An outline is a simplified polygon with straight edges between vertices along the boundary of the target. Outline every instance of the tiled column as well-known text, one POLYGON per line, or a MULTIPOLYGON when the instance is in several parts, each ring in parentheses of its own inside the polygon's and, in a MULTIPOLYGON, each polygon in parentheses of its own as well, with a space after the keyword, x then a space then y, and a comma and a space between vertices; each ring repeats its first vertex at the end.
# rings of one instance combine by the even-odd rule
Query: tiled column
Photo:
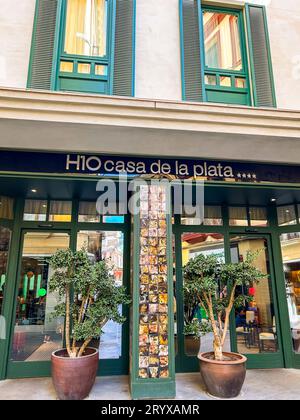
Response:
POLYGON ((172 230, 171 217, 166 211, 170 197, 168 186, 156 184, 139 185, 140 207, 138 214, 134 215, 133 234, 133 300, 131 356, 131 391, 133 399, 144 398, 170 398, 175 396, 175 361, 174 338, 173 279, 172 246, 172 230))

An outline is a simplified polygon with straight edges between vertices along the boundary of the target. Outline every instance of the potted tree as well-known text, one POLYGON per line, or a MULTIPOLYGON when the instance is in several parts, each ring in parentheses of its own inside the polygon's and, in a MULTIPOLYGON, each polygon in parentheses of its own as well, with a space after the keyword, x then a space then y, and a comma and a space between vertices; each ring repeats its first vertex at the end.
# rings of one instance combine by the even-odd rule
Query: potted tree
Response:
POLYGON ((89 347, 92 340, 100 337, 103 332, 102 329, 109 320, 122 324, 126 320, 119 312, 120 305, 128 304, 130 301, 124 288, 116 286, 114 278, 111 273, 111 269, 105 260, 95 263, 91 259, 85 250, 74 252, 68 249, 59 251, 50 258, 49 264, 53 271, 50 281, 50 292, 57 292, 60 298, 60 303, 55 309, 54 317, 65 317, 64 340, 66 348, 55 351, 52 355, 52 378, 59 400, 81 400, 88 396, 94 384, 97 372, 99 357, 98 350, 89 347))
POLYGON ((195 319, 187 326, 186 333, 201 336, 212 331, 214 339, 212 352, 204 353, 199 353, 200 367, 203 379, 209 393, 214 396, 221 398, 234 398, 238 396, 242 388, 246 374, 246 357, 240 354, 225 352, 224 348, 229 328, 231 313, 234 307, 238 307, 252 300, 253 296, 237 294, 237 288, 243 285, 245 290, 267 276, 254 267, 253 263, 257 257, 258 253, 248 253, 244 261, 234 264, 224 264, 220 257, 215 255, 206 256, 200 255, 188 262, 184 269, 184 278, 185 282, 184 293, 191 296, 196 296, 201 307, 207 312, 208 320, 203 321, 195 319))

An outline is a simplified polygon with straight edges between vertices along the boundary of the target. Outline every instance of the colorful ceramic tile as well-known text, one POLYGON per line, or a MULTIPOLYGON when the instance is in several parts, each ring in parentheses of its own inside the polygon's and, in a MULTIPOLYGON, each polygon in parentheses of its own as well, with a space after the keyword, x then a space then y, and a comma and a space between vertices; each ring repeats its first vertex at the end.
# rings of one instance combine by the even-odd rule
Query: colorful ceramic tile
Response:
POLYGON ((157 284, 151 284, 149 287, 150 294, 151 293, 157 294, 158 292, 158 288, 157 284))
POLYGON ((159 345, 159 337, 156 335, 152 335, 149 337, 149 341, 150 345, 159 345))
POLYGON ((148 314, 148 305, 146 304, 141 304, 140 307, 140 314, 148 314))
POLYGON ((159 323, 162 324, 168 324, 168 315, 164 314, 160 314, 159 317, 159 323))
POLYGON ((151 228, 153 229, 149 229, 149 237, 157 237, 158 235, 158 229, 151 228))
POLYGON ((149 314, 148 320, 149 318, 149 323, 157 323, 158 321, 158 315, 156 314, 151 314, 150 316, 149 314))
MULTIPOLYGON (((148 244, 152 247, 157 247, 158 245, 158 243, 159 239, 155 237, 152 237, 148 239, 148 244)), ((151 255, 151 252, 150 253, 151 255)))
POLYGON ((149 366, 157 366, 158 368, 159 364, 159 357, 154 355, 153 356, 149 356, 149 366))
POLYGON ((143 379, 147 379, 149 377, 148 370, 149 369, 140 369, 139 372, 139 378, 143 379))
POLYGON ((149 284, 150 276, 146 274, 142 274, 140 278, 141 284, 146 285, 148 285, 149 284))
POLYGON ((149 230, 144 228, 145 229, 141 229, 141 236, 144 237, 148 237, 149 235, 149 230))
POLYGON ((152 303, 158 303, 159 299, 159 296, 156 294, 149 294, 149 302, 152 303))
POLYGON ((147 284, 141 284, 140 287, 140 293, 141 295, 149 292, 149 285, 147 284))
POLYGON ((158 324, 150 324, 149 327, 149 331, 151 335, 153 333, 156 334, 158 333, 158 324))
POLYGON ((149 315, 147 314, 144 314, 140 315, 140 323, 143 324, 148 324, 149 320, 149 315))
POLYGON ((148 244, 148 238, 144 237, 140 237, 140 245, 143 246, 147 246, 148 244))
POLYGON ((159 353, 159 345, 155 344, 150 344, 149 349, 147 347, 147 351, 149 351, 149 354, 154 355, 158 355, 159 353))
MULTIPOLYGON (((161 313, 168 313, 168 307, 167 305, 159 304, 159 307, 158 312, 161 313)), ((150 305, 149 306, 150 308, 150 305)))
POLYGON ((159 355, 162 356, 168 356, 168 346, 166 345, 160 345, 159 348, 159 355))
POLYGON ((158 274, 158 269, 157 265, 152 265, 150 266, 149 267, 149 273, 152 274, 158 274))
POLYGON ((141 335, 150 333, 149 332, 149 327, 146 323, 145 325, 140 325, 139 330, 139 334, 141 335))
POLYGON ((168 302, 168 295, 166 294, 160 294, 159 297, 159 303, 162 304, 167 304, 168 302))
POLYGON ((162 335, 160 335, 159 338, 159 344, 165 346, 169 345, 168 344, 168 335, 166 334, 162 335))
POLYGON ((149 266, 145 265, 141 266, 140 265, 141 273, 142 274, 148 274, 149 272, 149 266))
POLYGON ((149 370, 150 378, 155 379, 153 378, 158 378, 159 376, 159 368, 157 367, 150 367, 149 370))
POLYGON ((160 356, 159 359, 161 368, 162 367, 167 367, 169 362, 168 357, 166 356, 160 356))
POLYGON ((139 355, 142 356, 148 356, 149 352, 149 347, 147 346, 143 346, 139 347, 139 355))
POLYGON ((149 304, 149 314, 154 314, 158 312, 159 306, 158 304, 149 304))
POLYGON ((140 356, 139 359, 139 367, 142 368, 147 368, 149 365, 150 358, 147 356, 140 356))
POLYGON ((149 340, 149 335, 147 334, 142 334, 144 335, 140 335, 139 338, 139 345, 142 346, 146 346, 144 345, 148 344, 149 340))
POLYGON ((162 334, 167 334, 168 330, 168 326, 165 324, 160 324, 159 327, 159 333, 162 334))
POLYGON ((159 256, 158 259, 158 264, 167 264, 167 260, 166 256, 159 256))
POLYGON ((160 377, 163 378, 168 378, 169 376, 169 369, 167 368, 162 368, 160 371, 160 377))
POLYGON ((167 286, 163 284, 159 284, 158 288, 158 292, 163 294, 167 293, 167 286))
POLYGON ((149 223, 149 228, 152 229, 157 229, 159 225, 158 226, 158 221, 156 220, 150 220, 149 223))
POLYGON ((166 274, 167 272, 167 265, 165 264, 161 265, 159 265, 159 273, 162 274, 166 274))

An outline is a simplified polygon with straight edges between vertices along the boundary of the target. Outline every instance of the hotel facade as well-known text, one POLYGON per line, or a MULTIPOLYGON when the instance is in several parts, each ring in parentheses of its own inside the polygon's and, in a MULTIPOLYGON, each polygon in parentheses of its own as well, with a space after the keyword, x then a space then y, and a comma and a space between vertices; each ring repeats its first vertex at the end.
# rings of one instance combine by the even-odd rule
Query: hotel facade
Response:
MULTIPOLYGON (((74 250, 85 247, 95 260, 111 260, 117 285, 125 284, 132 297, 131 308, 122 308, 128 320, 122 327, 108 322, 101 340, 92 344, 100 349, 99 375, 129 375, 133 398, 175 396, 175 372, 198 372, 199 342, 184 334, 184 326, 192 317, 206 318, 205 311, 184 298, 183 266, 197 255, 220 254, 225 261, 241 262, 249 251, 261 250, 256 264, 267 276, 260 284, 238 292, 252 296, 252 303, 233 312, 226 348, 247 355, 249 369, 300 368, 300 5, 298 0, 215 1, 193 0, 0 0, 0 328, 0 379, 51 376, 50 356, 53 351, 62 346, 63 319, 52 319, 50 315, 58 299, 48 289, 51 272, 47 260, 56 250, 70 247, 74 250), (139 189, 141 201, 150 204, 141 210, 147 213, 133 216, 126 212, 127 202, 120 198, 115 212, 100 215, 95 204, 99 195, 98 180, 116 180, 118 197, 128 182, 154 179, 188 180, 195 198, 197 180, 204 184, 204 212, 201 218, 187 213, 164 216, 162 209, 173 198, 157 187, 139 189)), ((201 338, 201 351, 210 350, 213 338, 208 334, 201 338)))

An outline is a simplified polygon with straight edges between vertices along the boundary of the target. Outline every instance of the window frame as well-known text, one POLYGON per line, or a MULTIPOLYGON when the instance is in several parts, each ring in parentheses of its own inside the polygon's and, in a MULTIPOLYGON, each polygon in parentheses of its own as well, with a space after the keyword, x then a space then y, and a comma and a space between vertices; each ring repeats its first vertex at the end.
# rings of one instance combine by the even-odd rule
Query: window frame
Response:
POLYGON ((110 95, 112 83, 113 54, 114 48, 113 49, 114 38, 114 23, 115 9, 112 0, 105 0, 107 3, 107 23, 106 46, 106 55, 102 57, 81 55, 72 54, 68 54, 64 51, 66 35, 67 17, 67 12, 68 0, 62 0, 62 6, 59 33, 59 41, 58 52, 56 61, 57 65, 56 90, 60 90, 58 87, 60 78, 72 79, 78 82, 85 80, 98 81, 102 81, 108 83, 108 92, 110 95), (60 69, 61 62, 68 62, 73 63, 73 72, 62 72, 60 69), (91 66, 90 73, 78 73, 78 64, 88 64, 91 66), (105 75, 95 75, 95 69, 96 65, 102 65, 107 67, 107 71, 105 75))
POLYGON ((205 97, 208 91, 215 92, 232 93, 243 94, 247 96, 247 101, 249 106, 252 106, 251 84, 249 68, 249 63, 247 49, 246 30, 244 18, 244 13, 243 9, 227 8, 215 6, 204 5, 201 6, 200 25, 200 31, 202 31, 201 47, 203 51, 204 68, 203 73, 204 80, 203 81, 203 86, 205 90, 205 97), (205 12, 222 13, 232 15, 238 17, 238 29, 240 41, 242 64, 242 70, 226 70, 219 68, 212 68, 207 65, 207 61, 205 47, 204 25, 204 21, 203 17, 205 12), (231 87, 221 86, 220 82, 221 76, 230 77, 231 79, 231 87), (216 76, 216 85, 209 85, 205 83, 205 76, 216 76), (237 88, 234 81, 239 78, 244 79, 246 84, 244 88, 237 88))

